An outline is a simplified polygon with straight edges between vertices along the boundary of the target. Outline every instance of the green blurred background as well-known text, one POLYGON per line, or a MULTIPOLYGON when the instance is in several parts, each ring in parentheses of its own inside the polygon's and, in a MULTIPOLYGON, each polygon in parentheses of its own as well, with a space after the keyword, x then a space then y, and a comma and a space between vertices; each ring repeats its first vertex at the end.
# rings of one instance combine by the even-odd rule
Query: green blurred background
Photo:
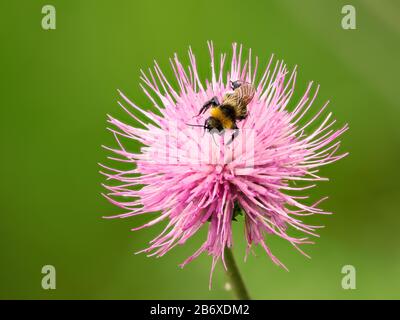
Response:
POLYGON ((314 197, 331 195, 323 207, 334 211, 336 215, 305 220, 326 225, 315 245, 304 247, 313 259, 305 259, 285 241, 270 239, 272 250, 290 269, 288 273, 273 264, 259 247, 256 256, 243 263, 244 247, 241 221, 235 224, 235 254, 252 296, 258 299, 289 298, 320 299, 400 298, 399 171, 400 125, 399 64, 400 50, 400 5, 398 1, 342 1, 298 0, 252 1, 235 0, 217 1, 43 1, 1 1, 1 127, 2 167, 0 241, 0 298, 79 299, 175 299, 229 299, 232 295, 224 290, 225 276, 220 265, 215 272, 213 291, 207 290, 211 259, 205 254, 182 270, 177 266, 201 244, 206 230, 159 260, 134 254, 162 229, 162 225, 132 233, 129 229, 146 221, 146 217, 103 221, 102 216, 121 212, 101 197, 103 177, 99 175, 97 162, 105 162, 108 154, 100 145, 116 146, 112 136, 106 129, 106 113, 130 121, 118 106, 116 89, 120 89, 140 105, 148 106, 149 102, 139 88, 139 69, 151 66, 154 57, 165 70, 169 70, 168 58, 176 51, 186 61, 186 51, 190 44, 196 54, 203 78, 209 74, 206 40, 213 40, 217 51, 229 51, 233 41, 242 43, 266 62, 272 52, 290 66, 299 65, 297 94, 301 93, 310 79, 322 84, 317 106, 330 99, 330 107, 341 126, 348 121, 350 129, 343 138, 343 150, 352 153, 349 157, 322 170, 322 174, 333 178, 312 192, 314 197), (41 27, 41 7, 46 4, 55 5, 57 12, 57 30, 44 31, 41 27), (46 264, 55 265, 57 272, 57 289, 45 291, 41 287, 41 267, 46 264), (353 4, 357 11, 357 30, 341 29, 341 9, 344 4, 353 4), (357 273, 357 290, 341 289, 341 267, 349 264, 355 266, 357 273))

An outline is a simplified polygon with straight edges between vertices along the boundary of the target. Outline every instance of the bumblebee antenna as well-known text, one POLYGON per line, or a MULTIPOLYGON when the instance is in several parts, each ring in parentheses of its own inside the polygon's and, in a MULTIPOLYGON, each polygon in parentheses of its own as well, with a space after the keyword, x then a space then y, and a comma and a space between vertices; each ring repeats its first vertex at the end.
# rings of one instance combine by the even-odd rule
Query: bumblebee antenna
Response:
POLYGON ((192 124, 185 123, 187 124, 185 125, 196 127, 203 127, 204 129, 204 125, 192 124))

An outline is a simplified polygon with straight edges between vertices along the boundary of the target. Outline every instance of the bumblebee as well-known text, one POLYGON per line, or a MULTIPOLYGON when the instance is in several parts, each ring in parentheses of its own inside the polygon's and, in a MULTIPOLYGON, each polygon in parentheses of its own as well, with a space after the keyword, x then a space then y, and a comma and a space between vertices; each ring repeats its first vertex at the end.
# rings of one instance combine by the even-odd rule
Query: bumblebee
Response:
POLYGON ((232 135, 232 139, 229 143, 238 135, 238 131, 237 122, 244 120, 247 116, 247 106, 253 98, 256 90, 252 84, 239 81, 234 81, 230 83, 233 91, 225 94, 221 104, 216 96, 205 102, 199 112, 198 116, 203 114, 210 109, 210 116, 205 120, 203 128, 211 132, 221 133, 226 129, 234 130, 232 135))

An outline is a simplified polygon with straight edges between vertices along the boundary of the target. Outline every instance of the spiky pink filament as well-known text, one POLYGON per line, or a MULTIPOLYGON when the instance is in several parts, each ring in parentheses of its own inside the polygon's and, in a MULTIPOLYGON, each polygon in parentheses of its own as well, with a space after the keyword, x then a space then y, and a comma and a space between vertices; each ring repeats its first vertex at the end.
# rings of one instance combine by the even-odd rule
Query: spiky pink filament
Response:
POLYGON ((106 167, 103 173, 108 179, 118 181, 119 185, 105 186, 109 192, 105 195, 111 202, 128 212, 115 216, 123 218, 151 212, 162 212, 159 216, 135 230, 151 226, 163 220, 169 221, 161 234, 150 242, 150 246, 143 251, 151 255, 162 256, 178 244, 183 244, 204 225, 208 223, 208 238, 194 254, 180 265, 183 266, 205 251, 213 256, 212 271, 219 258, 223 256, 224 248, 233 246, 231 226, 235 201, 244 209, 245 233, 249 251, 253 243, 261 244, 274 263, 287 269, 272 253, 265 242, 266 234, 276 235, 288 241, 303 254, 298 245, 310 242, 307 237, 298 238, 288 235, 287 230, 292 227, 309 235, 318 236, 315 232, 318 226, 305 225, 298 217, 314 214, 330 214, 316 207, 322 200, 309 206, 301 202, 306 196, 289 195, 288 192, 304 191, 315 186, 315 184, 296 186, 296 182, 309 182, 327 180, 318 175, 318 168, 342 158, 347 154, 336 154, 340 144, 337 138, 348 129, 347 125, 337 130, 331 129, 336 120, 331 120, 332 114, 323 115, 328 103, 314 113, 307 121, 303 120, 310 110, 318 94, 319 85, 312 95, 312 83, 291 111, 287 107, 293 94, 296 80, 296 67, 290 74, 282 60, 274 63, 272 56, 265 70, 257 79, 258 57, 252 69, 251 49, 247 61, 242 63, 242 46, 233 45, 233 54, 229 70, 224 77, 225 54, 221 54, 218 70, 215 62, 213 44, 209 43, 211 59, 211 80, 204 85, 199 78, 194 54, 189 50, 190 65, 186 71, 176 55, 170 60, 178 88, 169 82, 156 62, 153 70, 149 70, 148 75, 142 71, 142 88, 155 108, 155 112, 137 106, 120 91, 121 99, 131 107, 131 112, 120 101, 119 103, 142 128, 125 124, 110 116, 108 121, 117 129, 111 129, 118 143, 118 149, 107 148, 119 156, 113 159, 132 164, 132 169, 127 171, 118 170, 106 167), (253 84, 257 92, 248 107, 249 116, 238 124, 241 132, 230 149, 222 141, 210 141, 210 134, 200 135, 189 134, 187 123, 203 124, 204 118, 195 118, 204 102, 216 95, 220 100, 228 90, 231 81, 242 80, 253 84), (120 137, 136 140, 143 145, 140 152, 128 152, 123 145, 120 137), (253 132, 254 148, 244 149, 237 147, 249 141, 245 130, 253 132), (142 117, 135 116, 136 112, 142 112, 142 117), (119 197, 129 198, 124 202, 119 197), (317 122, 315 129, 309 130, 317 122), (136 191, 138 185, 144 186, 136 191), (143 116, 149 120, 143 122, 143 116))

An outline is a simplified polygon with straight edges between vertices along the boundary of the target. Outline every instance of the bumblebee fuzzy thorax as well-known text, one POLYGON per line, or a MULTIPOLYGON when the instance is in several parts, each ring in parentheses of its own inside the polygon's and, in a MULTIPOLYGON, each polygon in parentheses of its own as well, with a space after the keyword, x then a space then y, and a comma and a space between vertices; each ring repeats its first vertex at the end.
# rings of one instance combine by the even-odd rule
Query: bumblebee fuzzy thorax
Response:
POLYGON ((224 130, 225 129, 230 129, 232 128, 234 124, 233 120, 228 117, 227 116, 222 110, 220 107, 213 107, 210 109, 210 113, 211 117, 219 120, 224 130))

